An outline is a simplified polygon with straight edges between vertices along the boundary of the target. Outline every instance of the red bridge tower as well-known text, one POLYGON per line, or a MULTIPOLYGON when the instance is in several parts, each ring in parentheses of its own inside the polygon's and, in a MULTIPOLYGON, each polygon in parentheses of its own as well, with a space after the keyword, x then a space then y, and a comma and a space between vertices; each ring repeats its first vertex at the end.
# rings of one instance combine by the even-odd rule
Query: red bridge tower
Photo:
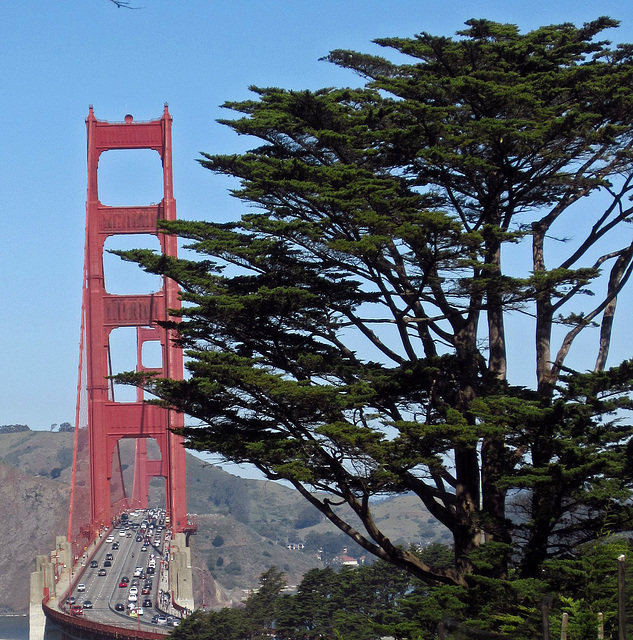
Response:
POLYGON ((173 336, 156 323, 168 317, 168 310, 180 307, 176 282, 165 278, 161 291, 144 295, 112 295, 105 290, 103 254, 106 238, 119 234, 151 234, 158 237, 163 254, 176 256, 176 238, 157 233, 157 220, 176 218, 176 203, 173 195, 171 133, 172 120, 166 104, 162 118, 147 122, 134 122, 132 116, 126 116, 124 122, 109 122, 97 120, 91 107, 86 121, 88 154, 84 283, 82 310, 82 365, 87 411, 90 502, 90 534, 92 538, 124 507, 146 507, 149 479, 156 476, 165 477, 165 504, 174 532, 187 531, 185 455, 182 439, 170 431, 183 425, 184 417, 176 412, 144 403, 142 391, 137 391, 136 402, 116 402, 111 391, 109 359, 110 334, 117 327, 136 327, 137 343, 137 370, 143 370, 142 347, 146 342, 158 341, 161 347, 162 367, 155 369, 162 378, 182 379, 183 363, 181 350, 173 345, 173 336), (162 201, 156 205, 125 207, 105 206, 99 201, 97 171, 101 152, 114 149, 150 149, 156 151, 162 160, 164 193, 162 201), (136 461, 132 496, 122 504, 112 505, 111 488, 113 458, 118 441, 124 438, 136 438, 136 461), (160 450, 161 460, 147 460, 146 438, 154 438, 160 450))

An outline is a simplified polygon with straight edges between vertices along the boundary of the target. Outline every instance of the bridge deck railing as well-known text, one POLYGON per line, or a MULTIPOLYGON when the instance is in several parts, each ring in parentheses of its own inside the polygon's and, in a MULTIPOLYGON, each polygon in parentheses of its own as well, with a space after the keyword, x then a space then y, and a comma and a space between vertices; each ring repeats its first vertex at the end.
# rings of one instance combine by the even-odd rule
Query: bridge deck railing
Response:
POLYGON ((131 639, 146 640, 164 640, 166 634, 156 631, 146 631, 139 628, 109 625, 85 619, 65 613, 52 607, 48 603, 49 599, 47 595, 43 600, 42 605, 46 617, 56 624, 64 628, 68 628, 75 629, 79 631, 88 631, 100 638, 113 638, 119 640, 131 639))

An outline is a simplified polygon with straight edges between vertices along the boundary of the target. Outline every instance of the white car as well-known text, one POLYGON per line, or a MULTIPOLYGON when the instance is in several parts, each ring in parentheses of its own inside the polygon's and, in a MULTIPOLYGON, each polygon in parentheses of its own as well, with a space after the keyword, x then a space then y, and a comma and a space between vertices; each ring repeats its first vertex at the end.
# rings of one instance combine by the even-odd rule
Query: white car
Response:
POLYGON ((114 537, 111 535, 109 535, 106 539, 106 543, 110 543, 114 542, 114 537))
POLYGON ((130 593, 128 596, 128 601, 129 603, 133 603, 137 602, 138 598, 136 594, 130 593))
POLYGON ((134 585, 132 585, 129 589, 129 593, 132 594, 137 595, 138 593, 138 587, 134 585))
POLYGON ((120 538, 121 537, 125 537, 126 536, 126 532, 125 530, 121 530, 119 533, 120 538))
POLYGON ((77 591, 80 592, 85 592, 86 588, 85 584, 81 583, 77 585, 77 591))

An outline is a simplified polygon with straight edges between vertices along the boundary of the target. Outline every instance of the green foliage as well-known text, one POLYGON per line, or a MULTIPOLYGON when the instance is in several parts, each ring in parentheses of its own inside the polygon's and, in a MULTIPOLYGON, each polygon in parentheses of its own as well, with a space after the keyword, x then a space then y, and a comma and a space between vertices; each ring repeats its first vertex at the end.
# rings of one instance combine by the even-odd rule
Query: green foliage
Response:
POLYGON ((294 526, 297 529, 301 529, 316 525, 317 524, 322 521, 323 517, 319 511, 310 505, 308 505, 300 510, 295 519, 294 526))
POLYGON ((57 454, 57 459, 62 469, 72 466, 74 453, 73 447, 69 446, 70 447, 60 447, 57 454))
POLYGON ((350 542, 349 538, 343 534, 337 534, 333 532, 326 532, 320 533, 315 531, 311 531, 306 535, 304 541, 306 552, 320 552, 330 558, 340 555, 345 548, 349 546, 350 542))
POLYGON ((276 603, 285 584, 284 574, 278 571, 273 567, 260 576, 260 588, 249 596, 243 609, 224 609, 207 613, 198 610, 184 620, 181 625, 172 632, 171 637, 177 640, 259 640, 270 637, 270 631, 274 617, 276 603))
POLYGON ((447 546, 440 543, 434 542, 422 549, 419 553, 421 559, 430 566, 451 566, 454 562, 454 552, 447 546))
POLYGON ((5 425, 0 425, 0 434, 15 433, 27 431, 31 431, 28 425, 18 424, 9 424, 5 425))
POLYGON ((267 637, 268 631, 272 627, 275 616, 275 605, 282 591, 286 584, 284 573, 277 571, 276 567, 272 567, 261 575, 259 590, 248 598, 245 607, 245 617, 247 618, 252 629, 251 637, 267 637))
POLYGON ((216 535, 212 541, 212 545, 215 547, 219 547, 223 545, 224 543, 224 539, 220 534, 216 535))
POLYGON ((508 606, 488 618, 497 629, 519 632, 522 607, 532 610, 505 582, 515 570, 522 580, 539 580, 545 564, 608 532, 630 529, 632 476, 629 457, 632 362, 605 370, 617 298, 633 269, 633 245, 624 229, 632 215, 633 46, 614 47, 596 38, 617 22, 602 17, 580 27, 565 23, 521 34, 515 26, 474 19, 453 39, 422 33, 413 38, 384 38, 378 44, 408 58, 402 63, 349 51, 333 51, 327 59, 365 78, 363 88, 308 91, 253 88, 255 99, 225 104, 237 117, 222 122, 260 145, 240 155, 203 155, 202 166, 241 181, 233 193, 249 207, 240 220, 228 223, 177 221, 161 223, 164 231, 184 238, 197 259, 175 259, 140 250, 121 254, 152 272, 167 275, 181 284, 183 306, 166 325, 176 331, 188 357, 186 381, 163 380, 130 372, 118 381, 143 384, 163 402, 198 419, 202 426, 183 429, 188 447, 219 453, 229 461, 252 463, 270 479, 287 481, 326 517, 368 551, 432 583, 449 585, 455 611, 473 606, 454 594, 475 585, 508 606), (399 548, 377 525, 371 508, 375 497, 410 492, 452 535, 455 562, 432 566, 412 550, 399 548), (518 366, 537 372, 533 390, 509 381, 507 316, 523 311, 535 321, 518 339, 536 344, 535 361, 518 366), (575 373, 564 365, 578 336, 598 324, 595 364, 582 365, 590 374, 575 373), (508 268, 503 259, 515 244, 530 244, 529 263, 508 268), (553 249, 550 237, 567 237, 573 224, 574 239, 553 249), (345 503, 353 517, 342 516, 338 504, 345 503))
MULTIPOLYGON (((605 637, 617 637, 616 619, 617 609, 617 556, 631 552, 630 542, 623 538, 609 538, 579 548, 574 558, 548 562, 541 579, 523 579, 514 574, 506 580, 473 575, 469 586, 425 584, 390 563, 381 561, 354 568, 344 567, 337 571, 332 568, 312 569, 305 574, 294 595, 281 594, 286 580, 274 567, 262 575, 259 590, 248 597, 244 608, 207 614, 207 621, 201 613, 183 623, 174 637, 206 638, 207 630, 217 624, 221 636, 238 640, 268 637, 272 631, 278 640, 308 640, 327 637, 349 640, 378 640, 387 636, 400 640, 436 640, 441 624, 448 639, 477 638, 528 640, 543 637, 543 609, 547 612, 551 638, 559 634, 563 612, 569 613, 568 637, 592 640, 596 637, 597 612, 603 612, 605 621, 605 637)), ((435 558, 446 558, 445 551, 438 545, 418 553, 435 558)))
POLYGON ((183 621, 181 625, 171 632, 171 637, 177 640, 240 640, 250 637, 250 627, 241 610, 224 608, 218 611, 207 613, 198 610, 183 621))
POLYGON ((594 640, 596 636, 596 632, 598 620, 596 614, 587 608, 587 604, 583 599, 577 600, 570 597, 561 596, 562 612, 569 614, 568 634, 573 638, 577 638, 580 640, 594 640))
POLYGON ((224 567, 224 572, 228 574, 233 575, 240 574, 242 570, 242 569, 239 563, 232 561, 229 564, 224 567))

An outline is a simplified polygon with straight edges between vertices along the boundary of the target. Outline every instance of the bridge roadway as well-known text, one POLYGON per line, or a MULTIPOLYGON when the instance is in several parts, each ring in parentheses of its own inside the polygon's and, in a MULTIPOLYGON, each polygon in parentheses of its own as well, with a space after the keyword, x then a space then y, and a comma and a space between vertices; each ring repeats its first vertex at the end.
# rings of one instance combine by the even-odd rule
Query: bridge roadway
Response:
POLYGON ((167 574, 169 558, 168 551, 171 531, 164 526, 164 513, 157 516, 153 527, 147 510, 130 513, 128 522, 122 522, 105 534, 105 538, 90 559, 85 560, 80 575, 74 580, 72 591, 60 608, 71 615, 106 625, 166 632, 177 623, 177 617, 167 617, 178 612, 171 610, 167 574), (146 528, 142 524, 150 520, 146 528))

